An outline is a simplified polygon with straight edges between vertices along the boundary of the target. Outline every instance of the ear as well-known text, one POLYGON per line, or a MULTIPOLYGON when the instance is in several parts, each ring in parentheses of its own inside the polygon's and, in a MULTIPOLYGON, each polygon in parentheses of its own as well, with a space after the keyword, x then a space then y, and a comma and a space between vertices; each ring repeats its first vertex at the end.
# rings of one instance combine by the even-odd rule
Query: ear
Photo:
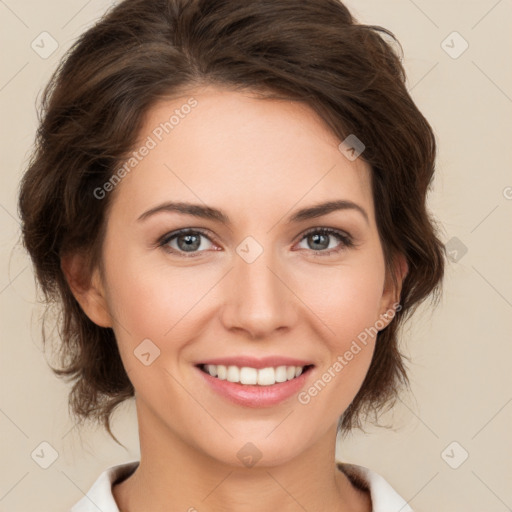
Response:
POLYGON ((393 281, 392 276, 388 271, 386 274, 382 297, 380 302, 379 319, 384 322, 386 327, 392 320, 399 302, 403 282, 408 272, 408 265, 405 256, 402 254, 398 254, 395 258, 392 271, 396 277, 396 285, 393 281))
POLYGON ((90 276, 88 269, 87 262, 84 256, 78 253, 73 253, 61 257, 61 268, 64 274, 72 292, 84 312, 92 322, 102 327, 112 327, 112 322, 107 303, 104 286, 99 269, 95 267, 90 276))

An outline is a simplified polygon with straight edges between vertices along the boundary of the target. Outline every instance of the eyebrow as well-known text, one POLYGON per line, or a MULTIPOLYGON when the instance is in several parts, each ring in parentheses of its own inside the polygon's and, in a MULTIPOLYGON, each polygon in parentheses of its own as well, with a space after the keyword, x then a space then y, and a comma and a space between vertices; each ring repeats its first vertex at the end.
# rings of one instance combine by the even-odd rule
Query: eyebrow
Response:
MULTIPOLYGON (((173 212, 216 221, 228 226, 231 224, 229 217, 221 210, 203 205, 183 202, 166 202, 148 210, 140 215, 137 220, 142 221, 158 213, 165 212, 173 212)), ((367 224, 369 224, 369 217, 365 209, 359 205, 349 200, 336 200, 320 203, 304 208, 297 211, 286 220, 287 224, 297 223, 303 221, 323 216, 335 211, 346 210, 351 210, 359 212, 364 218, 367 224)))

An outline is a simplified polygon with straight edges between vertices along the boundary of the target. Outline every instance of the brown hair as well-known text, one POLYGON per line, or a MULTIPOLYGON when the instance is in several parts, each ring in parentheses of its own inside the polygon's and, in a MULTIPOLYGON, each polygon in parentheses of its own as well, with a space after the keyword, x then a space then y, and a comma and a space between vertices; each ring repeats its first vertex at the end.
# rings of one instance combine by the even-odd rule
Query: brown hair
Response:
POLYGON ((397 253, 405 256, 409 269, 401 290, 400 308, 389 325, 379 332, 374 355, 363 385, 339 421, 339 430, 344 434, 361 425, 360 417, 394 403, 400 389, 409 384, 403 357, 397 346, 397 328, 428 295, 438 300, 444 271, 444 249, 426 207, 426 197, 434 172, 436 145, 433 131, 412 100, 405 86, 405 72, 393 44, 400 46, 393 34, 384 28, 357 23, 343 4, 336 0, 124 0, 75 41, 44 91, 35 148, 21 184, 19 203, 23 242, 31 257, 48 307, 55 305, 62 311, 59 323, 61 368, 52 370, 74 382, 69 398, 70 409, 77 420, 94 419, 102 423, 113 438, 109 421, 116 406, 135 393, 121 361, 113 331, 94 324, 78 305, 61 270, 61 256, 78 250, 89 257, 90 269, 99 264, 105 225, 112 194, 99 201, 92 192, 108 181, 135 143, 146 111, 159 100, 199 85, 214 85, 262 93, 262 98, 285 98, 305 103, 315 110, 341 142, 352 133, 367 146, 362 156, 371 166, 376 218, 389 276, 397 253))

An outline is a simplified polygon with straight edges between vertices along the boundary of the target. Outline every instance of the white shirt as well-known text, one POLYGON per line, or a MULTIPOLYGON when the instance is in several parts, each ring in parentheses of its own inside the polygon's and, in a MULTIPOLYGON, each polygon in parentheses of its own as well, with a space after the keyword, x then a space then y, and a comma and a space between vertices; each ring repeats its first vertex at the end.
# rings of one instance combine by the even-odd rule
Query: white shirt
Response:
MULTIPOLYGON (((356 486, 363 486, 370 491, 372 506, 372 512, 413 512, 407 503, 391 486, 382 476, 363 466, 338 462, 338 466, 356 486)), ((102 472, 85 496, 73 506, 70 512, 120 512, 112 494, 112 485, 129 477, 139 465, 139 461, 134 461, 110 467, 102 472)))

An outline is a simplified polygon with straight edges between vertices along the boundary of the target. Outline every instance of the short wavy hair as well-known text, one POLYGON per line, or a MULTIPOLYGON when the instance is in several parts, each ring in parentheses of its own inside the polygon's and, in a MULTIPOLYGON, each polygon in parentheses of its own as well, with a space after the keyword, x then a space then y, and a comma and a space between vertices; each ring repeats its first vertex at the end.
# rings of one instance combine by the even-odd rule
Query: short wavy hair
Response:
MULTIPOLYGON (((438 303, 445 266, 444 246, 438 238, 436 224, 427 211, 426 200, 434 174, 436 147, 434 132, 407 92, 402 47, 391 32, 379 26, 359 24, 339 0, 125 0, 106 13, 98 22, 81 35, 67 53, 44 90, 39 111, 39 126, 30 160, 21 182, 18 205, 22 226, 22 241, 31 257, 47 310, 58 307, 59 367, 51 370, 73 382, 69 397, 69 409, 77 421, 94 420, 102 423, 114 440, 110 427, 113 410, 135 392, 122 364, 113 330, 98 326, 87 317, 73 295, 61 268, 62 255, 80 250, 88 259, 88 273, 99 264, 111 194, 98 201, 93 191, 109 180, 136 142, 145 114, 157 101, 183 93, 196 86, 213 85, 258 93, 262 98, 288 99, 309 105, 341 141, 353 133, 366 145, 362 157, 370 166, 377 225, 387 270, 395 280, 394 265, 396 255, 404 255, 409 269, 402 284, 399 309, 389 325, 378 333, 374 354, 367 375, 354 400, 339 418, 338 431, 344 434, 362 426, 361 419, 394 404, 401 388, 409 386, 404 354, 398 348, 397 329, 428 295, 438 303)), ((47 342, 47 314, 43 323, 43 344, 47 342)))

